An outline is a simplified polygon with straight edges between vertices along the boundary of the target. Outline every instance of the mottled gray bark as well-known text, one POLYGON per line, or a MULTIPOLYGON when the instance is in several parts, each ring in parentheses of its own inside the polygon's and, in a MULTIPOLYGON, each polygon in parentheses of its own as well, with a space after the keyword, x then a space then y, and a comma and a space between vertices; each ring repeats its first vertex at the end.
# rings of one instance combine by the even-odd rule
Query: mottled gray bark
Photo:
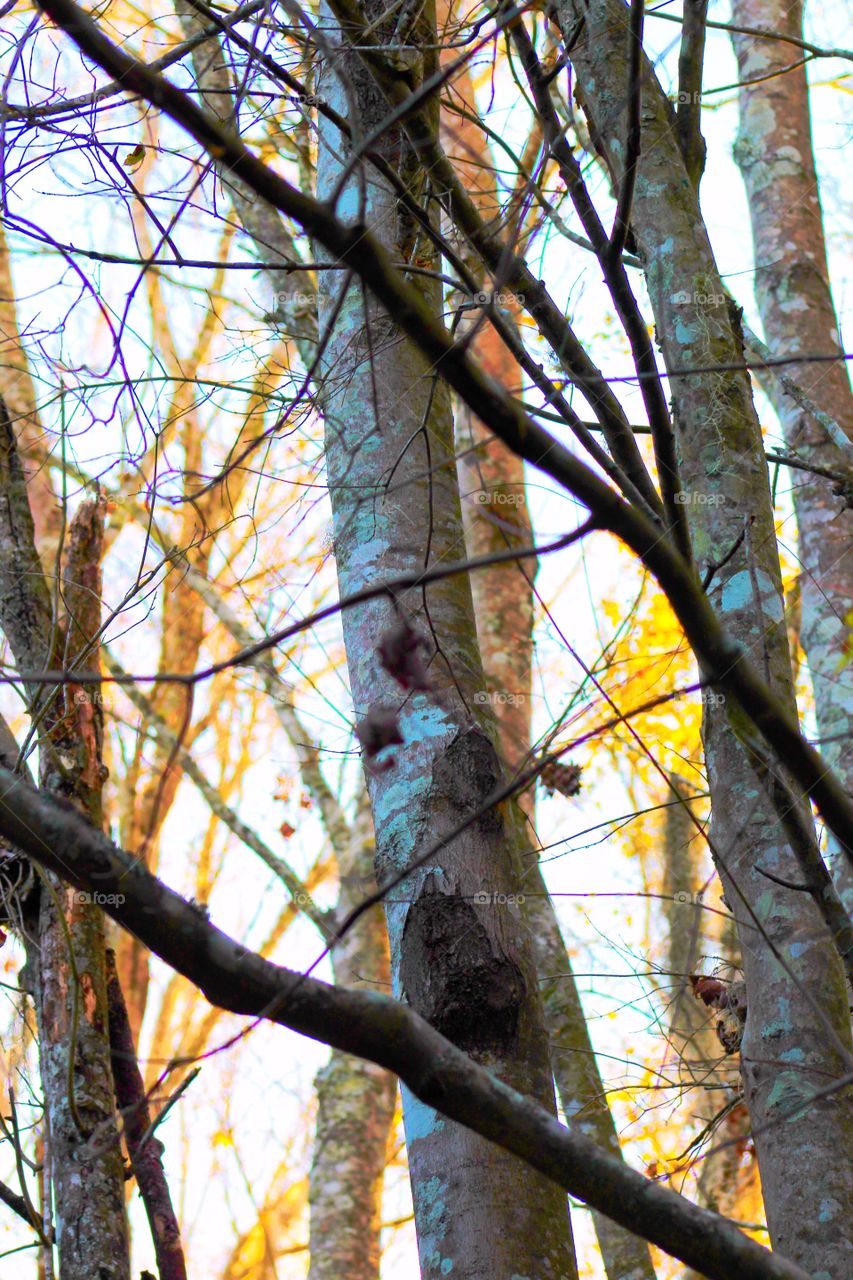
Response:
POLYGON ((203 990, 210 1002, 240 1015, 264 1017, 343 1050, 371 1060, 398 1074, 426 1109, 438 1108, 443 1116, 498 1145, 559 1186, 703 1272, 713 1280, 807 1280, 807 1273, 782 1255, 768 1252, 720 1217, 690 1204, 684 1197, 630 1169, 584 1137, 561 1126, 551 1112, 485 1070, 403 1002, 376 994, 335 987, 273 964, 224 934, 192 905, 150 874, 132 855, 118 848, 73 810, 66 810, 0 765, 0 832, 9 842, 81 887, 98 885, 117 898, 106 906, 111 918, 138 933, 153 952, 203 990))
MULTIPOLYGON (((839 1144, 853 1145, 853 1098, 848 1090, 811 1102, 812 1093, 849 1071, 851 1044, 844 975, 823 922, 806 894, 782 888, 763 872, 798 884, 802 875, 781 829, 768 774, 755 768, 742 717, 729 707, 705 703, 704 741, 712 800, 712 837, 729 903, 737 919, 748 994, 748 1016, 740 1055, 745 1094, 754 1131, 773 1246, 825 1280, 848 1273, 853 1265, 853 1165, 837 1159, 839 1144)), ((714 371, 676 378, 671 385, 684 498, 696 560, 702 575, 725 560, 709 582, 710 599, 730 635, 752 655, 791 716, 795 712, 773 517, 761 434, 745 374, 714 371)), ((669 370, 742 365, 744 351, 736 314, 727 304, 691 184, 678 149, 671 109, 646 58, 641 63, 643 141, 633 205, 632 227, 645 270, 664 359, 669 370)), ((579 93, 619 186, 626 158, 625 105, 629 90, 627 10, 616 0, 596 0, 587 8, 564 0, 557 6, 566 39, 585 23, 571 55, 579 93)))
MULTIPOLYGON (((670 776, 670 788, 686 802, 672 804, 665 810, 663 905, 668 927, 669 975, 668 1035, 680 1083, 685 1093, 690 1115, 699 1122, 700 1136, 697 1201, 726 1216, 745 1221, 737 1203, 753 1179, 742 1175, 743 1152, 749 1136, 749 1114, 740 1097, 737 1048, 741 1027, 733 999, 731 1021, 734 1027, 728 1051, 720 1041, 727 1012, 698 998, 690 979, 705 972, 708 950, 718 958, 712 969, 726 1001, 739 977, 721 939, 715 947, 712 926, 703 897, 699 896, 701 881, 699 857, 704 840, 691 815, 691 787, 675 774, 670 776)), ((699 1280, 699 1273, 690 1269, 684 1273, 685 1280, 699 1280)))
MULTIPOLYGON (((740 124, 735 156, 747 189, 756 264, 755 291, 766 338, 774 354, 825 354, 842 350, 829 279, 825 239, 812 144, 809 97, 805 66, 792 66, 792 45, 736 34, 732 35, 742 86, 739 91, 740 124)), ((801 561, 802 622, 800 635, 812 680, 819 737, 826 740, 824 754, 849 789, 853 791, 853 676, 847 656, 850 632, 847 620, 853 598, 853 511, 828 478, 797 469, 791 473, 801 561)), ((824 427, 776 384, 770 393, 790 451, 805 462, 834 469, 849 462, 824 427)), ((784 371, 795 379, 853 442, 853 398, 845 362, 786 365, 784 371)), ((802 39, 802 4, 765 0, 734 0, 732 14, 735 25, 757 27, 802 39)), ((829 845, 830 865, 848 911, 853 914, 853 870, 832 839, 829 845)))
MULTIPOLYGON (((310 1280, 338 1280, 343 1276, 357 1280, 378 1280, 380 1265, 380 1232, 382 1183, 396 1096, 396 1083, 392 1075, 373 1064, 333 1049, 329 1061, 316 1078, 318 1106, 313 1157, 309 1181, 310 1233, 310 1280)), ((374 909, 363 914, 331 952, 336 983, 362 989, 388 991, 390 972, 387 935, 382 912, 374 909)), ((372 891, 375 843, 369 805, 362 803, 353 829, 350 852, 339 860, 341 887, 338 903, 338 917, 343 918, 372 891)))
MULTIPOLYGON (((567 1124, 618 1158, 622 1158, 621 1146, 578 990, 553 904, 537 865, 527 876, 527 916, 533 937, 536 962, 550 1043, 554 1077, 567 1124)), ((655 1273, 647 1243, 593 1208, 592 1217, 608 1280, 654 1280, 655 1273)))
MULTIPOLYGON (((28 980, 37 1012, 41 1084, 43 1088, 62 1280, 129 1280, 129 1246, 124 1203, 124 1180, 116 1118, 108 1039, 103 911, 88 892, 82 894, 46 871, 37 891, 20 904, 28 954, 28 980)), ((25 479, 4 405, 0 403, 0 623, 20 668, 37 669, 66 662, 90 673, 98 667, 96 635, 100 624, 100 559, 102 540, 102 511, 97 503, 84 502, 70 525, 61 598, 61 623, 54 623, 53 603, 38 559, 25 479)), ((102 715, 99 701, 73 683, 49 692, 32 683, 26 689, 31 714, 39 727, 41 787, 78 807, 95 825, 101 822, 100 795, 105 773, 101 757, 102 715)))
MULTIPOLYGON (((321 330, 334 323, 323 364, 328 477, 334 513, 335 551, 342 594, 393 574, 465 555, 448 393, 385 311, 341 272, 321 272, 321 330)), ((495 810, 409 877, 386 905, 394 991, 479 1061, 553 1110, 553 1084, 532 959, 518 906, 522 828, 514 807, 495 810)), ((481 803, 500 777, 494 719, 482 712, 485 684, 477 642, 469 583, 460 577, 402 596, 401 612, 430 644, 429 690, 406 689, 378 663, 377 644, 397 619, 391 604, 379 600, 344 614, 344 634, 356 718, 364 725, 390 728, 397 716, 403 742, 388 769, 384 752, 370 782, 377 841, 377 878, 409 867, 429 842, 481 803)), ((576 1275, 565 1199, 503 1152, 437 1115, 404 1089, 404 1116, 422 1274, 439 1277, 454 1268, 469 1277, 534 1274, 544 1279, 576 1275)), ((364 217, 399 259, 435 269, 435 252, 409 220, 388 183, 367 163, 339 196, 338 209, 346 218, 364 217)), ((351 109, 339 77, 346 76, 358 103, 360 129, 371 131, 387 114, 383 98, 356 55, 337 51, 323 62, 317 92, 344 116, 351 109)), ((320 130, 318 195, 330 199, 351 151, 348 139, 323 121, 320 130)), ((392 128, 375 145, 413 190, 424 194, 414 158, 399 128, 392 128)), ((423 16, 408 42, 434 46, 433 20, 423 16)), ((441 297, 435 285, 416 274, 412 279, 438 312, 441 297)), ((436 54, 429 48, 416 58, 416 75, 431 73, 436 54)), ((337 26, 323 11, 324 38, 338 44, 337 26)), ((389 36, 380 24, 377 39, 389 36)))

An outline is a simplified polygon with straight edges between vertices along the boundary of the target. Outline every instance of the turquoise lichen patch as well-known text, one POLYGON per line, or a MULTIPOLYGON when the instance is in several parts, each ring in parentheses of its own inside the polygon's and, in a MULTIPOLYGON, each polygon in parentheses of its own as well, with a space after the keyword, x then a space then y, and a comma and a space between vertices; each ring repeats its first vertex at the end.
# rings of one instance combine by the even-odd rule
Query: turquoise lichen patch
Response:
MULTIPOLYGON (((429 1138, 443 1130, 446 1122, 434 1109, 409 1093, 406 1102, 404 1117, 407 1143, 429 1138)), ((423 1192, 424 1196, 433 1200, 443 1185, 437 1177, 426 1182, 423 1192)))
POLYGON ((833 1198, 825 1198, 820 1204, 818 1214, 818 1220, 822 1223, 831 1221, 842 1211, 842 1207, 838 1201, 833 1198))

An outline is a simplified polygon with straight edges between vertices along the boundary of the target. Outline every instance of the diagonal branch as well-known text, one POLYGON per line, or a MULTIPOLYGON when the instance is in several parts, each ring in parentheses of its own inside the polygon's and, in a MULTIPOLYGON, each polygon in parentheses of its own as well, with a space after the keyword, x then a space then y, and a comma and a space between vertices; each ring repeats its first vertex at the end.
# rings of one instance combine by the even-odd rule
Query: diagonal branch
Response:
POLYGON ((96 889, 108 899, 110 916, 140 937, 163 960, 198 985, 210 1001, 238 1014, 266 1018, 327 1044, 375 1062, 396 1073, 420 1100, 511 1152, 575 1196, 716 1280, 808 1280, 805 1272, 779 1254, 771 1254, 721 1217, 691 1205, 681 1196, 631 1170, 590 1141, 566 1129, 536 1103, 513 1090, 472 1061, 408 1007, 387 996, 329 986, 261 959, 217 929, 200 913, 92 827, 75 809, 36 791, 0 767, 0 830, 12 843, 78 887, 96 889))
POLYGON ((848 857, 853 862, 853 803, 835 774, 799 731, 798 725, 767 686, 740 647, 728 637, 692 571, 643 511, 629 506, 586 466, 533 421, 486 376, 434 317, 420 295, 397 272, 386 252, 367 228, 359 224, 343 225, 327 206, 300 191, 257 159, 239 138, 223 128, 176 87, 113 45, 72 0, 42 0, 41 7, 72 35, 87 56, 166 112, 216 158, 226 160, 256 193, 300 222, 337 260, 356 271, 450 385, 499 438, 522 457, 551 476, 594 512, 597 524, 615 534, 641 559, 663 588, 703 669, 704 678, 729 694, 778 755, 816 805, 848 857))

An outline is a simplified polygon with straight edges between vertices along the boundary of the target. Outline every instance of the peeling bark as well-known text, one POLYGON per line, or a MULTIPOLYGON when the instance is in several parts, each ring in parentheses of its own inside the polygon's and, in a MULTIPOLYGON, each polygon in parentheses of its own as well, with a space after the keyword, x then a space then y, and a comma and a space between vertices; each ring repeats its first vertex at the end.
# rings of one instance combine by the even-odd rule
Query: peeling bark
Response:
MULTIPOLYGON (((124 1186, 108 1044, 103 911, 90 893, 77 892, 51 872, 45 872, 38 890, 21 904, 30 983, 37 1014, 40 1069, 46 1109, 50 1167, 56 1206, 56 1231, 62 1280, 129 1280, 129 1247, 124 1205, 124 1186)), ((91 675, 99 670, 97 639, 100 625, 103 512, 101 502, 83 501, 70 527, 61 592, 61 617, 54 622, 52 601, 37 556, 26 482, 5 408, 0 400, 0 548, 5 552, 0 580, 0 622, 19 666, 34 669, 65 664, 91 675)), ((31 715, 38 716, 41 788, 77 806, 96 826, 101 822, 103 714, 98 695, 91 688, 69 682, 55 690, 32 684, 28 690, 31 715)))
MULTIPOLYGON (((47 1113, 61 1280, 129 1280, 129 1244, 109 1045, 106 987, 104 914, 93 895, 75 890, 48 872, 40 896, 37 997, 41 1077, 47 1113)), ((103 715, 97 690, 69 684, 58 691, 59 714, 48 717, 48 739, 40 754, 40 783, 44 789, 73 802, 94 824, 101 826, 101 793, 105 772, 102 762, 103 715)), ((101 606, 100 560, 103 531, 103 508, 98 502, 83 502, 70 526, 63 598, 65 613, 64 661, 89 672, 99 670, 97 642, 101 606)))

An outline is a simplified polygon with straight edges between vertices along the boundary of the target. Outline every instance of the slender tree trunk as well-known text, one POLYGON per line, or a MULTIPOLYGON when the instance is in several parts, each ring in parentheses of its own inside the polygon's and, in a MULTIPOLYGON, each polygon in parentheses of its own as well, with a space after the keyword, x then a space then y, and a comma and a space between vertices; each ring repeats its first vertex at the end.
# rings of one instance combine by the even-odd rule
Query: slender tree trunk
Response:
POLYGON ((35 389, 26 351, 22 343, 9 252, 3 222, 0 217, 0 391, 11 419, 28 486, 29 501, 35 529, 36 545, 46 573, 54 573, 62 522, 62 513, 51 484, 47 463, 52 445, 44 430, 37 406, 35 389))
MULTIPOLYGON (((28 958, 28 983, 36 1008, 41 1076, 46 1114, 47 1157, 56 1204, 56 1232, 63 1280, 129 1280, 129 1255, 122 1168, 108 1045, 103 912, 88 894, 79 893, 48 872, 21 904, 28 958)), ((100 626, 100 560, 102 544, 102 511, 98 503, 83 502, 70 528, 59 620, 38 557, 24 471, 17 452, 12 426, 0 400, 0 566, 0 623, 20 667, 32 669, 78 663, 84 669, 98 669, 97 644, 88 649, 100 626)), ((99 700, 80 686, 69 684, 49 693, 40 685, 27 686, 28 705, 39 725, 40 785, 79 807, 96 826, 101 820, 102 757, 102 712, 99 700)))
MULTIPOLYGON (((309 1188, 311 1257, 309 1280, 337 1280, 344 1276, 357 1280, 378 1280, 380 1263, 381 1192, 396 1095, 395 1079, 375 1065, 333 1049, 328 1063, 317 1075, 318 1113, 309 1188)), ((383 916, 375 910, 364 913, 331 953, 336 983, 387 991, 390 975, 387 935, 383 916)), ((367 896, 375 882, 373 869, 375 846, 369 805, 362 803, 353 832, 350 855, 340 867, 341 887, 337 912, 341 919, 367 896)))
MULTIPOLYGON (((533 946, 556 1087, 568 1123, 619 1157, 621 1148, 567 949, 535 852, 525 855, 525 908, 533 946)), ((535 562, 529 559, 479 570, 470 577, 488 698, 498 721, 503 758, 510 770, 523 770, 531 748, 532 716, 532 674, 535 562)), ((508 450, 462 403, 455 403, 456 436, 466 549, 471 558, 530 544, 534 536, 527 503, 523 460, 508 450)), ((486 221, 496 215, 497 207, 493 160, 481 133, 464 117, 443 113, 441 141, 486 221)), ((593 1209, 593 1221, 608 1280, 655 1280, 648 1244, 593 1209)), ((504 387, 517 392, 520 371, 492 324, 486 319, 474 335, 472 348, 483 367, 504 387)), ((452 80, 452 96, 474 115, 476 106, 470 75, 465 67, 452 80)), ((518 799, 527 820, 528 843, 536 850, 534 786, 518 799)), ((439 0, 439 31, 451 15, 445 0, 439 0)), ((449 48, 448 61, 457 52, 449 48)))
MULTIPOLYGON (((465 555, 448 394, 386 313, 340 272, 321 272, 321 331, 334 322, 323 362, 328 477, 334 513, 335 551, 342 595, 383 577, 465 555)), ((493 719, 481 705, 485 686, 467 577, 461 576, 402 597, 399 614, 384 600, 345 613, 343 623, 352 694, 368 756, 398 728, 403 741, 389 766, 382 751, 369 781, 376 829, 378 880, 412 866, 423 846, 482 804, 501 776, 493 719), (384 634, 405 624, 430 638, 429 691, 404 686, 381 667, 376 649, 384 634)), ((521 826, 513 806, 492 810, 392 893, 387 908, 394 990, 463 1048, 519 1089, 554 1107, 553 1085, 535 974, 519 909, 521 826)), ((454 1270, 466 1276, 535 1275, 541 1279, 576 1276, 565 1198, 506 1154, 439 1116, 404 1090, 404 1115, 422 1275, 440 1277, 454 1270)), ((363 217, 403 261, 436 270, 435 254, 408 222, 395 195, 370 165, 363 166, 364 183, 348 181, 338 207, 350 217, 363 217)), ((323 62, 317 90, 345 117, 354 109, 340 84, 346 77, 366 133, 382 122, 388 110, 356 55, 339 50, 323 62)), ((318 193, 329 199, 351 150, 348 141, 325 122, 320 127, 318 193)), ((411 152, 398 129, 386 129, 376 146, 407 182, 422 188, 411 152)), ((434 67, 434 22, 422 16, 407 43, 425 77, 434 67)), ((411 278, 440 308, 440 290, 419 273, 411 278)), ((338 44, 335 24, 323 10, 324 38, 338 44)), ((376 38, 391 38, 380 23, 376 38)))
MULTIPOLYGON (((129 1240, 124 1201, 124 1179, 116 1117, 107 1025, 104 916, 100 906, 47 872, 21 905, 27 953, 26 978, 34 1001, 38 1031, 40 1071, 45 1103, 45 1222, 54 1222, 62 1280, 129 1280, 129 1240)), ((26 353, 21 342, 7 246, 0 226, 0 392, 9 397, 8 406, 0 397, 0 488, 3 498, 0 538, 1 583, 0 622, 20 667, 79 664, 84 670, 99 670, 97 635, 100 627, 103 511, 99 502, 82 503, 68 531, 62 587, 54 579, 64 522, 46 470, 47 448, 26 353)), ((39 713, 40 785, 77 805, 98 827, 102 822, 101 792, 106 773, 102 759, 103 711, 98 693, 69 683, 48 700, 45 688, 28 690, 32 710, 39 713)), ((52 1273, 52 1259, 44 1250, 40 1265, 52 1273)))
MULTIPOLYGON (((380 1215, 383 1174, 394 1111, 395 1087, 392 1076, 373 1065, 335 1051, 317 1077, 318 1112, 309 1187, 311 1280, 345 1276, 358 1280, 376 1280, 380 1263, 380 1215)), ((279 213, 252 195, 230 174, 226 184, 236 212, 266 267, 275 302, 272 313, 283 335, 292 335, 304 366, 310 367, 317 352, 316 298, 309 275, 276 269, 276 263, 290 264, 300 255, 279 213)), ((267 665, 259 658, 258 667, 282 725, 299 754, 301 773, 321 812, 337 860, 341 886, 337 912, 342 919, 375 885, 373 858, 375 846, 369 810, 360 804, 355 829, 351 831, 326 785, 315 754, 305 746, 305 738, 289 700, 284 698, 267 665)), ((366 981, 387 988, 390 977, 386 928, 381 917, 374 912, 364 916, 331 953, 336 981, 357 985, 366 981)), ((193 61, 197 84, 206 106, 224 120, 234 108, 232 72, 217 39, 195 50, 193 61)), ((191 582, 243 644, 252 643, 247 635, 238 635, 239 624, 211 600, 199 574, 191 582)), ((205 22, 196 11, 178 1, 176 8, 186 35, 193 36, 205 22)))
MULTIPOLYGON (((748 1011, 741 1051, 742 1076, 756 1143, 773 1247, 825 1280, 847 1274, 853 1264, 853 1167, 837 1155, 853 1145, 853 1097, 848 1089, 810 1102, 812 1095, 849 1070, 851 1043, 845 984, 840 962, 818 913, 805 894, 783 888, 764 873, 797 883, 800 873, 780 826, 762 769, 757 771, 737 718, 725 706, 705 707, 704 741, 712 800, 712 836, 726 893, 736 917, 747 985, 748 1011)), ((795 714, 775 532, 761 434, 745 373, 708 372, 675 379, 672 385, 678 450, 694 551, 701 574, 713 573, 708 592, 730 636, 752 653, 791 716, 795 714)), ((643 259, 659 337, 668 369, 743 366, 743 345, 736 311, 729 309, 702 223, 695 191, 684 170, 673 125, 673 113, 645 57, 640 64, 642 138, 631 224, 643 259)), ((628 11, 616 0, 596 0, 586 9, 561 0, 558 11, 567 43, 584 26, 571 53, 579 92, 621 189, 626 159, 626 106, 630 93, 628 11)))
MULTIPOLYGON (((755 290, 765 334, 773 354, 825 354, 842 350, 829 280, 825 239, 813 153, 806 67, 796 65, 796 46, 734 34, 732 38, 738 61, 740 124, 735 156, 747 189, 756 261, 755 290)), ((853 514, 848 501, 834 492, 831 479, 795 469, 793 491, 803 572, 801 639, 811 673, 821 751, 853 791, 853 675, 847 657, 849 630, 847 619, 853 594, 853 514)), ((853 441, 853 396, 844 360, 831 363, 794 364, 784 367, 853 441)), ((815 420, 785 394, 772 397, 789 449, 806 463, 832 468, 850 461, 815 420)), ((776 0, 733 0, 733 23, 757 27, 801 39, 803 8, 799 0, 783 4, 776 0)), ((853 913, 853 871, 832 840, 828 850, 834 877, 849 913, 853 913)))
POLYGON ((686 804, 672 804, 665 810, 663 903, 668 933, 668 964, 670 985, 669 1035, 687 1078, 694 1077, 696 1065, 704 1078, 719 1055, 719 1044, 713 1032, 713 1021, 693 995, 688 976, 698 973, 705 940, 703 903, 698 902, 697 843, 701 838, 688 811, 690 787, 674 773, 670 778, 670 784, 686 804))
MULTIPOLYGON (((697 857, 701 838, 687 808, 676 803, 665 810, 664 851, 664 908, 668 923, 670 992, 668 1040, 676 1057, 680 1082, 686 1093, 691 1115, 709 1128, 700 1152, 697 1200, 704 1206, 734 1219, 743 1218, 739 1206, 748 1193, 754 1193, 754 1164, 743 1170, 743 1153, 749 1137, 749 1114, 739 1097, 738 1058, 727 1054, 715 1029, 719 1014, 695 996, 689 977, 701 972, 703 958, 713 941, 709 918, 699 897, 700 879, 697 857)), ((716 971, 728 991, 739 978, 731 956, 728 964, 716 971)), ((670 785, 689 804, 690 786, 675 774, 670 776, 670 785)), ((684 1280, 699 1280, 699 1272, 687 1270, 684 1280)), ((720 939, 724 956, 727 948, 720 939)))
MULTIPOLYGON (((48 1118, 61 1280, 125 1280, 129 1275, 129 1245, 124 1196, 124 1177, 115 1116, 116 1107, 110 1056, 106 984, 104 915, 100 906, 48 873, 42 891, 39 933, 38 998, 41 1076, 48 1118)), ((105 775, 102 759, 103 714, 98 691, 70 684, 58 692, 66 714, 55 723, 53 748, 41 751, 41 785, 81 807, 95 826, 102 826, 101 791, 105 775), (77 760, 68 773, 69 749, 77 760)), ((100 627, 103 508, 98 502, 83 502, 70 526, 63 601, 66 621, 65 661, 89 671, 100 671, 96 637, 100 627)))
POLYGON ((163 1143, 150 1133, 151 1115, 132 1037, 125 1003, 118 979, 114 951, 106 952, 107 994, 110 1046, 117 1101, 123 1117, 125 1143, 136 1184, 145 1206, 159 1274, 159 1280, 188 1280, 179 1227, 162 1163, 163 1143))

